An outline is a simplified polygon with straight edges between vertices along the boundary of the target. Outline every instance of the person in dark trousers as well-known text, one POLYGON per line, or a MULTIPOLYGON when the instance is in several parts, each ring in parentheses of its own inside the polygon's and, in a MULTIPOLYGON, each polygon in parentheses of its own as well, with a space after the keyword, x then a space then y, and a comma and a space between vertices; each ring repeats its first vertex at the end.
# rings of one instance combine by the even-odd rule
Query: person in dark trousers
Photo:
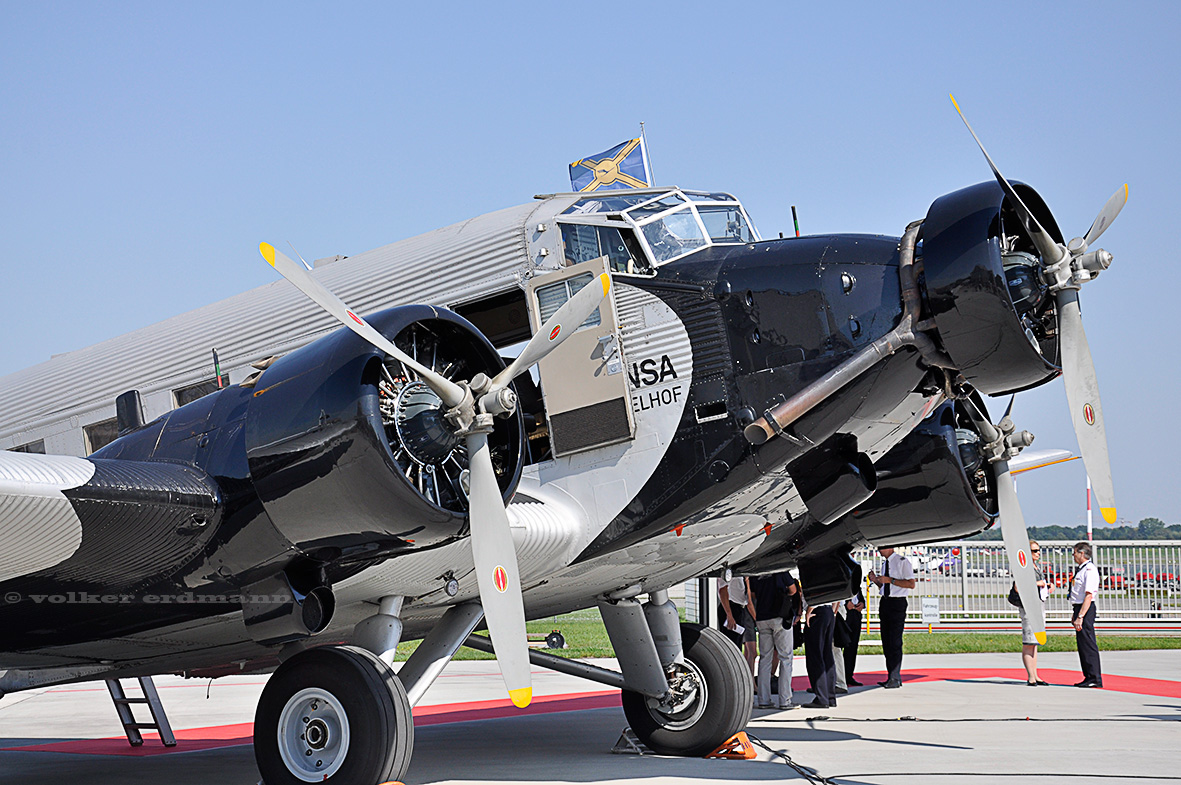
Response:
POLYGON ((864 686, 855 679, 855 667, 863 618, 862 614, 866 607, 864 595, 859 591, 856 595, 845 602, 846 616, 846 621, 848 636, 847 642, 843 649, 843 656, 845 668, 846 686, 864 686))
POLYGON ((734 577, 728 582, 720 585, 719 591, 724 617, 722 621, 723 632, 741 648, 751 673, 752 682, 755 677, 755 663, 757 654, 755 621, 757 613, 749 599, 749 580, 745 577, 734 577))
POLYGON ((903 634, 907 609, 907 595, 916 585, 913 568, 909 560, 890 547, 884 547, 878 549, 883 559, 883 572, 880 576, 871 570, 868 579, 880 588, 881 598, 879 606, 879 617, 883 650, 886 659, 887 677, 885 681, 879 682, 881 686, 892 689, 901 687, 901 667, 903 656, 903 634))
POLYGON ((810 606, 806 612, 804 633, 806 666, 814 697, 810 703, 803 704, 803 708, 816 709, 835 708, 837 704, 835 692, 835 661, 833 653, 834 609, 832 603, 816 606, 810 606))
POLYGON ((1100 584, 1099 571, 1092 561, 1092 546, 1086 542, 1079 542, 1073 546, 1073 556, 1076 566, 1069 598, 1073 608, 1072 622, 1076 632, 1076 640, 1083 678, 1074 686, 1086 688, 1102 688, 1102 679, 1099 652, 1095 632, 1096 602, 1100 584))

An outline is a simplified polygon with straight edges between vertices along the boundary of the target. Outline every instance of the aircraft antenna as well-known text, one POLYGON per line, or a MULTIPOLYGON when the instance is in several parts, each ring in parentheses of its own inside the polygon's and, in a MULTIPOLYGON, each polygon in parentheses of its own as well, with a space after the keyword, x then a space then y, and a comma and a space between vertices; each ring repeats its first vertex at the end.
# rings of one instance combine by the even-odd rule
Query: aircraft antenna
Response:
POLYGON ((218 390, 223 387, 222 376, 218 354, 216 348, 212 348, 212 354, 218 390))
POLYGON ((312 271, 313 269, 312 265, 308 264, 294 247, 292 243, 288 241, 289 245, 308 271, 312 271))
POLYGON ((795 230, 795 235, 798 239, 800 236, 800 230, 797 213, 796 206, 792 205, 791 209, 792 213, 794 226, 795 230))

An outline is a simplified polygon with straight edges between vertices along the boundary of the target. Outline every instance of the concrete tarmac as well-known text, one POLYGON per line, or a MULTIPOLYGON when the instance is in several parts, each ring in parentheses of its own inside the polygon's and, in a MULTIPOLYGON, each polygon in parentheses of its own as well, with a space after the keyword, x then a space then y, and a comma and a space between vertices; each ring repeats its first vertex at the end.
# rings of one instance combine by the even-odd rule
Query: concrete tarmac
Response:
MULTIPOLYGON (((1027 688, 1018 654, 909 656, 904 663, 904 689, 885 690, 875 686, 884 665, 881 655, 865 654, 858 659, 858 678, 869 686, 854 689, 832 710, 755 711, 747 732, 769 748, 841 784, 1073 782, 1181 783, 1181 650, 1103 653, 1105 690, 1066 687, 1080 678, 1074 653, 1040 655, 1041 675, 1056 686, 1027 688)), ((405 783, 719 783, 769 780, 808 781, 779 755, 760 748, 756 761, 689 759, 610 752, 626 723, 616 693, 592 682, 535 669, 535 713, 523 715, 509 706, 494 662, 452 662, 416 710, 416 745, 405 783)), ((265 677, 246 675, 208 683, 161 676, 156 682, 181 745, 167 752, 153 739, 134 751, 125 742, 107 691, 101 682, 30 691, 0 698, 0 783, 253 785, 259 778, 250 744, 250 723, 265 677)), ((803 659, 796 658, 795 701, 808 701, 803 659)))

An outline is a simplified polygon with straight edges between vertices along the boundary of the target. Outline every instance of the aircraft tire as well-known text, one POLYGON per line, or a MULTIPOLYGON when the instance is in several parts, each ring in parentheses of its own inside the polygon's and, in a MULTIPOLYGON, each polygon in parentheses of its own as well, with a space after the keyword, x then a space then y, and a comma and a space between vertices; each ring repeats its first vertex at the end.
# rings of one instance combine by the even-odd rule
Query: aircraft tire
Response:
POLYGON ((257 764, 265 785, 299 785, 306 782, 349 783, 381 783, 401 779, 409 765, 413 746, 413 720, 406 692, 394 672, 372 653, 358 647, 326 646, 299 653, 282 664, 271 677, 260 698, 255 717, 254 745, 257 764))
POLYGON ((636 691, 622 690, 622 705, 630 726, 640 741, 657 753, 696 757, 709 754, 746 726, 751 714, 753 699, 753 683, 748 666, 737 647, 719 631, 694 624, 681 624, 681 632, 686 668, 704 686, 685 704, 668 714, 653 705, 654 701, 636 691))

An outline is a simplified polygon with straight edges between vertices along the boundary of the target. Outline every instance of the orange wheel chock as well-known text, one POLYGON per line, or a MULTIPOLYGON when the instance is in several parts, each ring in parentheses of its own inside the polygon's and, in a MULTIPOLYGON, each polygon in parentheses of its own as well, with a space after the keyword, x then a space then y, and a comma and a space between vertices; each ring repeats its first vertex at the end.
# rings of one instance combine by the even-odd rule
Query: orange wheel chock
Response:
POLYGON ((756 751, 745 732, 738 732, 719 747, 704 757, 711 758, 748 760, 756 759, 757 755, 756 751))

